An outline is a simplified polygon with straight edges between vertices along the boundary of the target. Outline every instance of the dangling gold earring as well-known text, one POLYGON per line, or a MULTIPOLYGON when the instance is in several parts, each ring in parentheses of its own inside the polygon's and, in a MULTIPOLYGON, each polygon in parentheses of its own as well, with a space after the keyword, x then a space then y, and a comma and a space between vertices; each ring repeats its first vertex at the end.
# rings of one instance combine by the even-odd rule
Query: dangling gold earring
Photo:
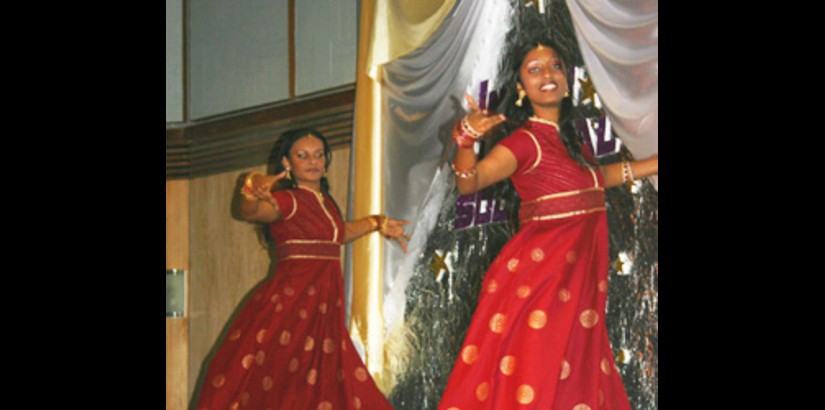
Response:
POLYGON ((287 180, 291 180, 292 179, 290 171, 290 168, 286 168, 286 176, 285 176, 287 180))
POLYGON ((569 90, 566 90, 564 94, 564 98, 566 98, 570 96, 569 90))
POLYGON ((522 107, 523 103, 522 101, 525 96, 526 96, 526 92, 522 89, 518 91, 519 98, 515 101, 515 105, 518 107, 522 107))
POLYGON ((327 176, 327 169, 325 168, 322 175, 325 179, 327 176))

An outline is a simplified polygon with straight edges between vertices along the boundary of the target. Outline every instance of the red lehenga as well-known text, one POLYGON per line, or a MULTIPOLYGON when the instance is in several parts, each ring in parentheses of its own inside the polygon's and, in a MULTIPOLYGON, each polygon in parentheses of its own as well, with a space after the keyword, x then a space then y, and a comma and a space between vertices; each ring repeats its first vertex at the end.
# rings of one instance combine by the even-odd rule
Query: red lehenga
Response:
POLYGON ((605 322, 609 256, 603 178, 597 169, 581 167, 569 157, 554 124, 537 119, 533 119, 499 143, 516 155, 519 167, 511 179, 522 201, 519 213, 520 230, 503 248, 485 275, 477 307, 439 406, 439 410, 510 409, 559 409, 563 410, 630 409, 629 401, 614 362, 605 322))
POLYGON ((209 366, 196 409, 315 410, 360 409, 393 409, 369 375, 344 326, 343 283, 339 259, 344 227, 339 211, 331 199, 308 189, 279 190, 273 194, 283 214, 282 219, 269 226, 276 245, 277 263, 273 277, 258 287, 234 321, 209 366))

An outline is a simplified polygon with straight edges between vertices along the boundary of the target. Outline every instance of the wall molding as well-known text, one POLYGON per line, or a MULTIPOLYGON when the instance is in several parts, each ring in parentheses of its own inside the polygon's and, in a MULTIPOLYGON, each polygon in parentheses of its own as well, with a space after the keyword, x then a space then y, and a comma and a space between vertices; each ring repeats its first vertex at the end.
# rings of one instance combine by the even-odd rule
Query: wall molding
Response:
POLYGON ((243 110, 188 122, 166 124, 166 179, 190 179, 266 164, 276 141, 280 134, 291 128, 314 127, 324 134, 333 149, 350 145, 352 140, 355 86, 351 84, 333 89, 247 110, 243 110))

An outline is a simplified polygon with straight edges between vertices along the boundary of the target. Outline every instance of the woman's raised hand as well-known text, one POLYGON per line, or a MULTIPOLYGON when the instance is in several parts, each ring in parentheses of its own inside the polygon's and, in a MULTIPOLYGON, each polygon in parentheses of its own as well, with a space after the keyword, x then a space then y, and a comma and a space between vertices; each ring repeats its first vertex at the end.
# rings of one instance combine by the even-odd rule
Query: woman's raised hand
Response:
POLYGON ((502 114, 489 113, 487 110, 481 110, 471 95, 465 93, 465 100, 467 101, 469 109, 470 110, 466 117, 468 125, 482 137, 488 134, 488 132, 506 120, 506 117, 502 114))
POLYGON ((251 180, 251 191, 257 198, 268 201, 272 198, 271 193, 272 189, 277 183, 279 181, 285 177, 286 171, 280 173, 275 175, 261 175, 253 176, 251 180))
POLYGON ((406 254, 407 250, 407 243, 410 239, 410 235, 406 233, 403 227, 411 223, 409 221, 396 219, 386 216, 379 229, 380 233, 390 240, 397 240, 406 254))

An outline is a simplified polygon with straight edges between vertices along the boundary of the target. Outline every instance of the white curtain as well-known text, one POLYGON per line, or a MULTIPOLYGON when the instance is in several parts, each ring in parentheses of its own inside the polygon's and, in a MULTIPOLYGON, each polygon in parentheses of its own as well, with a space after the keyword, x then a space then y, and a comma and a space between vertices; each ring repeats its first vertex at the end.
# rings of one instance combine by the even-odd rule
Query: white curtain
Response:
POLYGON ((450 14, 425 44, 413 51, 384 65, 382 88, 383 107, 382 122, 385 154, 384 205, 386 214, 412 221, 412 237, 407 255, 396 245, 386 247, 384 270, 384 318, 387 331, 391 329, 398 319, 402 319, 406 300, 404 291, 434 226, 444 197, 452 186, 453 177, 449 165, 453 151, 451 128, 466 112, 464 94, 469 93, 479 100, 482 83, 487 81, 487 90, 494 90, 498 61, 513 9, 509 0, 483 1, 457 0, 450 14))
MULTIPOLYGON (((644 159, 658 153, 658 0, 566 0, 576 32, 577 39, 589 74, 615 131, 636 159, 644 159)), ((657 177, 651 177, 652 182, 658 190, 657 177)))

